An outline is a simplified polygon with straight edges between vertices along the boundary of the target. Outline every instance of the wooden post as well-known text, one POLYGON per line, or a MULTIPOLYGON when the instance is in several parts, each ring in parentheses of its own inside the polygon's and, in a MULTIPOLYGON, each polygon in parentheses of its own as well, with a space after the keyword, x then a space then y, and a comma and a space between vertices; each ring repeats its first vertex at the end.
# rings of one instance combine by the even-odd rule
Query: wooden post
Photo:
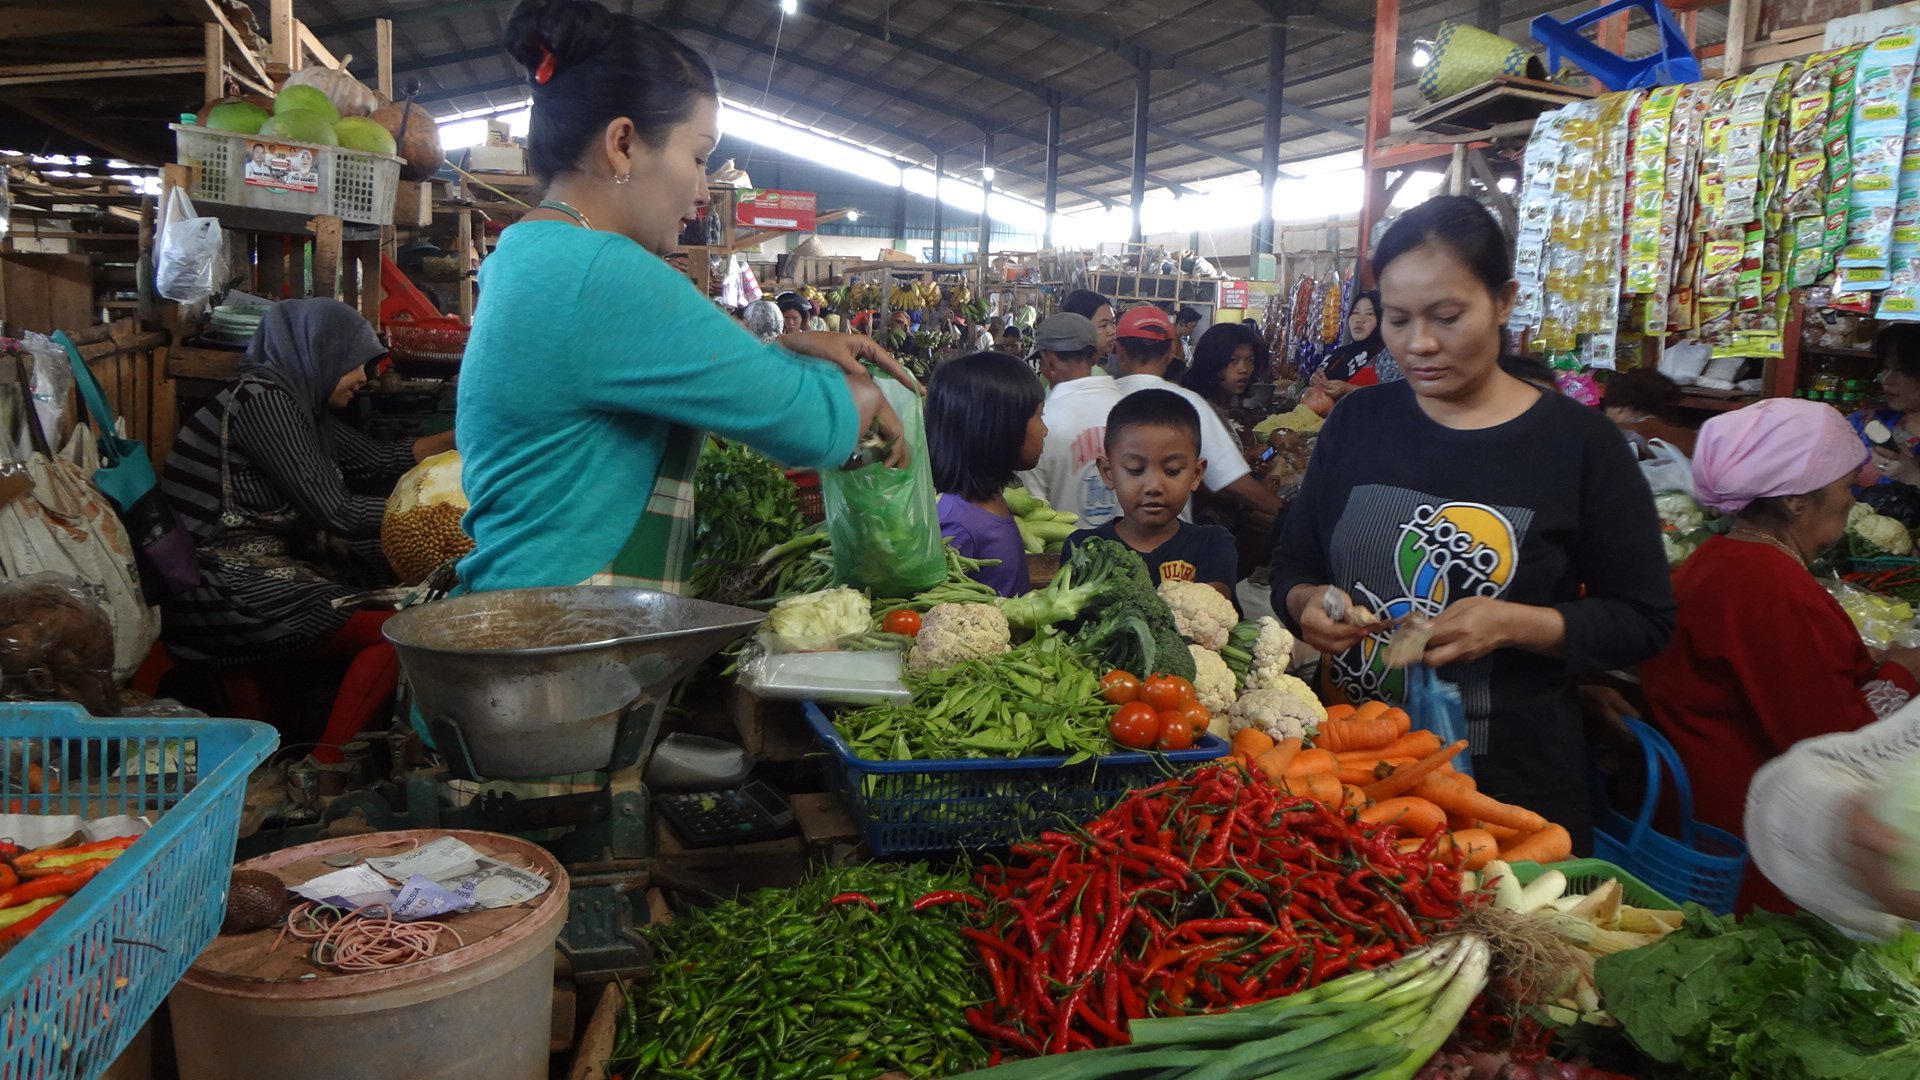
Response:
POLYGON ((308 227, 314 238, 313 279, 310 295, 314 297, 339 298, 339 277, 343 252, 343 221, 336 216, 320 215, 308 221, 308 227))
POLYGON ((377 71, 376 90, 385 98, 392 99, 394 95, 394 82, 392 52, 393 20, 385 18, 375 19, 375 32, 377 71))
MULTIPOLYGON (((224 96, 225 48, 225 31, 217 22, 203 23, 203 35, 205 59, 205 69, 203 79, 203 101, 212 101, 224 96)), ((200 117, 201 122, 205 123, 205 117, 200 117)))
POLYGON ((1467 143, 1457 143, 1452 147, 1450 163, 1446 175, 1447 190, 1449 195, 1466 195, 1468 190, 1467 143))
MULTIPOLYGON (((459 212, 457 248, 459 282, 458 293, 459 313, 462 323, 471 324, 474 301, 474 281, 472 273, 473 210, 463 210, 459 212)), ((700 250, 698 283, 703 296, 706 292, 706 279, 709 273, 705 248, 700 250)), ((690 277, 692 265, 690 260, 690 277)))
POLYGON ((286 75, 298 69, 300 53, 292 0, 271 0, 269 21, 270 57, 270 73, 276 81, 284 79, 286 75))
POLYGON ((1730 78, 1739 75, 1743 65, 1745 48, 1749 39, 1747 28, 1750 19, 1749 8, 1758 9, 1750 0, 1729 0, 1725 49, 1722 60, 1722 78, 1730 78))
POLYGON ((1371 287, 1372 279, 1365 257, 1373 224, 1384 216, 1389 200, 1385 190, 1385 173, 1372 163, 1378 144, 1390 132, 1396 80, 1399 0, 1375 0, 1375 23, 1368 109, 1365 126, 1363 156, 1366 184, 1358 232, 1362 275, 1367 285, 1371 287))

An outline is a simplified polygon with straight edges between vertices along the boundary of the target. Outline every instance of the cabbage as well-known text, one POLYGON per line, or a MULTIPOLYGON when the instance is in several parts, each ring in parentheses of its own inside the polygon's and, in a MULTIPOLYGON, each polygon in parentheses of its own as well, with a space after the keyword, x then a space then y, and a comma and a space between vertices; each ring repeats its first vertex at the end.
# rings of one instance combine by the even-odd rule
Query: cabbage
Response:
POLYGON ((872 617, 870 600, 865 593, 845 586, 789 598, 778 603, 769 614, 768 628, 789 651, 829 649, 845 638, 861 635, 871 630, 872 617))
POLYGON ((1684 533, 1706 524, 1706 515, 1699 503, 1691 496, 1683 492, 1668 491, 1655 496, 1656 509, 1664 525, 1677 532, 1684 533))

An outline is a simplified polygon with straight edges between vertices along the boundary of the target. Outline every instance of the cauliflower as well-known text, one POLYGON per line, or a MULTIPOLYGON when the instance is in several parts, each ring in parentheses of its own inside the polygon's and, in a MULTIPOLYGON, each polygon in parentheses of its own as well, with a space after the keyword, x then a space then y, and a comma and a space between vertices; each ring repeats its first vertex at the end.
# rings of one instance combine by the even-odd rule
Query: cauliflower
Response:
POLYGON ((1222 715, 1235 701, 1236 683, 1234 673, 1218 653, 1196 644, 1187 646, 1196 666, 1196 676, 1193 682, 1199 703, 1214 715, 1216 725, 1220 723, 1222 715))
POLYGON ((1264 616, 1257 620, 1240 623, 1231 630, 1228 644, 1220 653, 1236 675, 1241 689, 1258 689, 1278 685, 1278 680, 1285 675, 1291 664, 1296 639, 1274 616, 1264 616))
MULTIPOLYGON (((1904 526, 1896 519, 1869 512, 1856 518, 1854 511, 1849 512, 1849 530, 1859 545, 1865 545, 1870 551, 1863 553, 1869 555, 1882 554, 1900 556, 1908 554, 1913 548, 1912 540, 1904 526)), ((1855 511, 1863 504, 1856 504, 1855 511)))
POLYGON ((845 586, 796 596, 782 601, 769 612, 767 629, 789 649, 801 651, 830 649, 841 639, 868 633, 872 623, 871 603, 866 593, 845 586))
POLYGON ((1678 532, 1687 532, 1706 524, 1706 513, 1694 498, 1683 492, 1668 491, 1655 495, 1655 504, 1658 515, 1666 527, 1678 532))
POLYGON ((996 605, 983 603, 946 603, 934 606, 924 616, 921 629, 907 655, 906 664, 909 671, 918 672, 949 667, 974 659, 987 659, 1009 651, 1011 647, 1009 622, 996 605))
POLYGON ((1182 636, 1211 650, 1218 651, 1227 644, 1229 633, 1238 621, 1238 614, 1232 602, 1211 586, 1192 582, 1162 581, 1157 590, 1173 614, 1177 628, 1182 636))
POLYGON ((1228 710, 1229 735, 1247 727, 1256 728, 1277 742, 1289 738, 1304 738, 1313 732, 1325 716, 1325 711, 1314 698, 1303 697, 1287 689, 1263 688, 1245 692, 1228 710))

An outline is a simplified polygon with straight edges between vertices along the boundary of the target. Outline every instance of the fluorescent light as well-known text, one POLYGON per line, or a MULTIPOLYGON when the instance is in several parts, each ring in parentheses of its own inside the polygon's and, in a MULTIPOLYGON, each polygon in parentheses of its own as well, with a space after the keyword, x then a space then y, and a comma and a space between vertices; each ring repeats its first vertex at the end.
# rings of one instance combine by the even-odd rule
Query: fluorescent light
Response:
POLYGON ((1412 65, 1416 68, 1425 68, 1432 60, 1432 52, 1426 45, 1418 45, 1413 51, 1411 58, 1412 65))
POLYGON ((847 219, 851 223, 857 223, 861 217, 857 210, 850 210, 847 219))
POLYGON ((791 15, 797 14, 798 8, 798 0, 781 0, 781 9, 784 15, 791 15))
POLYGON ((991 166, 984 166, 981 170, 981 175, 984 182, 991 183, 995 180, 996 175, 996 170, 991 166))

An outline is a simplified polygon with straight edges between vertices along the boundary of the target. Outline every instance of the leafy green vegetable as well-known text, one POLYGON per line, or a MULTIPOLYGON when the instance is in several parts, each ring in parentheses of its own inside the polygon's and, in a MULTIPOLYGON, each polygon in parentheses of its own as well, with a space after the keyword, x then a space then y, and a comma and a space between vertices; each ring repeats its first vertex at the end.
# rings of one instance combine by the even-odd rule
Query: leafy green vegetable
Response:
POLYGON ((1885 945, 1853 941, 1819 919, 1756 912, 1740 924, 1689 904, 1684 927, 1657 944, 1604 957, 1596 964, 1596 982, 1607 1007, 1640 1051, 1671 1069, 1671 1075, 1728 1079, 1802 1077, 1860 1080, 1909 1080, 1920 1075, 1920 938, 1910 931, 1885 945))
POLYGON ((1048 587, 1007 601, 1001 607, 1012 626, 1031 629, 1062 623, 1071 624, 1071 640, 1109 668, 1124 670, 1142 677, 1159 672, 1193 679, 1196 666, 1169 608, 1155 590, 1143 559, 1125 545, 1096 537, 1076 546, 1048 587))
POLYGON ((1097 678, 1081 657, 1056 634, 1044 633, 1007 652, 921 673, 907 672, 903 677, 914 694, 910 704, 874 706, 838 715, 833 722, 855 753, 868 760, 922 760, 1064 754, 1076 762, 1114 751, 1106 727, 1113 708, 1101 700, 1097 678))
POLYGON ((700 554, 691 571, 689 594, 696 597, 730 604, 753 598, 756 576, 750 573, 757 558, 770 549, 790 541, 807 526, 799 510, 798 489, 777 464, 744 445, 709 438, 695 474, 695 527, 693 550, 700 554))

